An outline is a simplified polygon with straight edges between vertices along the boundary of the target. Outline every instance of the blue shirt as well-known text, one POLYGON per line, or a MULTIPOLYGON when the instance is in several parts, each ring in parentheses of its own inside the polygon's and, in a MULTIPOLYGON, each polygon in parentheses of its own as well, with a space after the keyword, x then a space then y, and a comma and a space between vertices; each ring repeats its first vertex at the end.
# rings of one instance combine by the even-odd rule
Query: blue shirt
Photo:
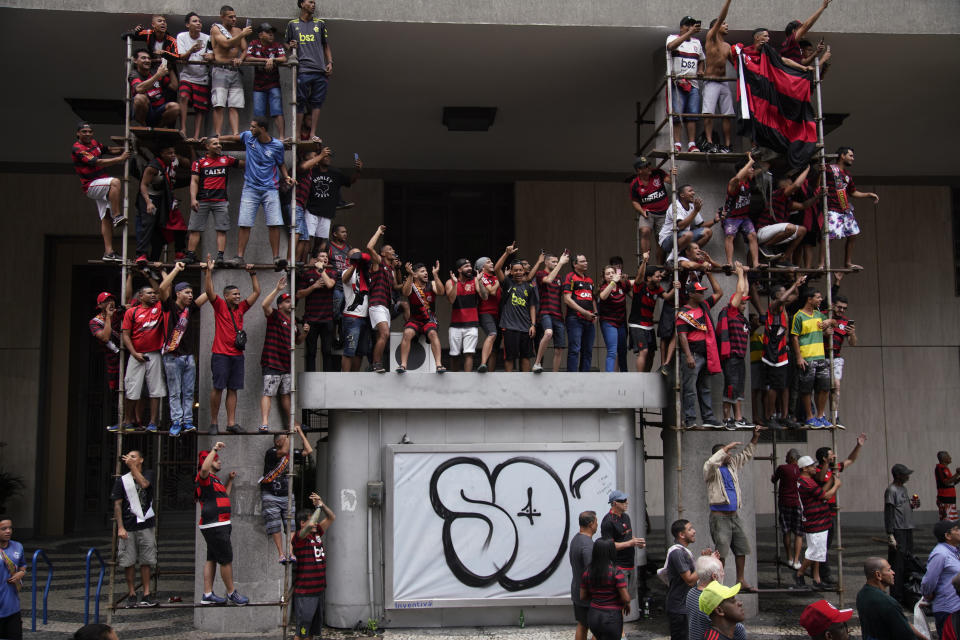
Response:
POLYGON ((921 583, 921 591, 928 600, 932 599, 932 609, 934 613, 949 613, 960 611, 960 599, 951 583, 954 576, 960 572, 960 551, 955 547, 943 542, 936 545, 929 556, 925 575, 921 583))
MULTIPOLYGON (((20 612, 21 608, 19 594, 15 585, 6 582, 11 576, 5 562, 0 562, 0 618, 10 616, 20 612)), ((3 551, 7 556, 18 568, 25 567, 23 545, 11 540, 8 545, 3 551)))
POLYGON ((268 143, 262 143, 249 131, 244 131, 240 136, 246 147, 245 172, 245 183, 244 188, 251 188, 261 191, 278 190, 279 168, 284 162, 284 150, 283 143, 273 137, 268 143))
POLYGON ((711 505, 710 509, 713 511, 736 512, 738 508, 736 491, 732 474, 726 465, 721 465, 719 469, 722 479, 725 491, 728 497, 729 504, 725 505, 721 504, 711 505))

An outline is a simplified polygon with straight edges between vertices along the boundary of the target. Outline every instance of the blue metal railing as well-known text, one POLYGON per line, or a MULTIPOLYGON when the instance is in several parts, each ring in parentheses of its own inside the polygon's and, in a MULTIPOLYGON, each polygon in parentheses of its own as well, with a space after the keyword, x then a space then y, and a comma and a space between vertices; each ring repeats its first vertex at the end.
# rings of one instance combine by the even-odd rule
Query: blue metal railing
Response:
POLYGON ((54 568, 52 564, 45 553, 42 549, 37 549, 33 555, 32 560, 32 620, 31 631, 36 632, 37 612, 37 562, 39 557, 43 558, 47 565, 47 574, 46 583, 43 594, 43 609, 42 622, 45 626, 48 621, 48 596, 53 576, 54 568))
POLYGON ((95 555, 100 565, 98 581, 96 591, 95 614, 94 622, 99 624, 99 615, 100 601, 105 571, 105 564, 97 547, 91 547, 86 554, 85 569, 85 592, 84 615, 84 625, 90 624, 89 615, 90 585, 90 572, 91 558, 95 555))

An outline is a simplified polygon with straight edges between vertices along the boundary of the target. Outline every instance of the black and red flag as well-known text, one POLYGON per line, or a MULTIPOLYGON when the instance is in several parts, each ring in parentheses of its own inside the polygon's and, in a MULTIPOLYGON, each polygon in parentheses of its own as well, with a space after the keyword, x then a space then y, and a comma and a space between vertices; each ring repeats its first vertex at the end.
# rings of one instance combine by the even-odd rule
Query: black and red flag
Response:
POLYGON ((778 52, 768 44, 746 47, 738 43, 734 48, 737 54, 739 115, 741 134, 752 138, 757 145, 769 148, 785 156, 790 167, 806 166, 816 149, 817 133, 814 110, 810 102, 813 75, 787 66, 778 52))

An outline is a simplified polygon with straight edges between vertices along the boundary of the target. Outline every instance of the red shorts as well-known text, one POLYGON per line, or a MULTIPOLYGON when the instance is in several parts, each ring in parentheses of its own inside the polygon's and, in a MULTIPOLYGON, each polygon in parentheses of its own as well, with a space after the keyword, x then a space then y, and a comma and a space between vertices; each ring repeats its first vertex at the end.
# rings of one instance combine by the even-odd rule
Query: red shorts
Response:
POLYGON ((179 83, 179 97, 188 99, 188 107, 191 103, 195 111, 200 112, 208 112, 210 109, 210 89, 209 85, 201 85, 181 80, 179 83))
POLYGON ((438 325, 432 320, 420 320, 412 317, 404 326, 405 329, 413 329, 416 333, 425 335, 430 331, 438 331, 438 325))

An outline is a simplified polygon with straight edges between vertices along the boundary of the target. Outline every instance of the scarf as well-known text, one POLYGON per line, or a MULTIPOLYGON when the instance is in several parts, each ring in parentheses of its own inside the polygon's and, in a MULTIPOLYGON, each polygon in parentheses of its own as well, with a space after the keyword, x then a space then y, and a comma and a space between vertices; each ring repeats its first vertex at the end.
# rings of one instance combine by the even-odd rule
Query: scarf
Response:
MULTIPOLYGON (((3 549, 0 549, 0 558, 3 562, 12 577, 19 569, 15 563, 6 554, 3 549)), ((19 593, 22 588, 22 580, 18 580, 12 583, 18 593, 19 593)))
POLYGON ((142 523, 155 516, 151 503, 146 513, 144 513, 137 490, 135 481, 132 472, 128 472, 121 477, 122 482, 128 503, 130 507, 130 511, 136 516, 138 525, 142 523))

